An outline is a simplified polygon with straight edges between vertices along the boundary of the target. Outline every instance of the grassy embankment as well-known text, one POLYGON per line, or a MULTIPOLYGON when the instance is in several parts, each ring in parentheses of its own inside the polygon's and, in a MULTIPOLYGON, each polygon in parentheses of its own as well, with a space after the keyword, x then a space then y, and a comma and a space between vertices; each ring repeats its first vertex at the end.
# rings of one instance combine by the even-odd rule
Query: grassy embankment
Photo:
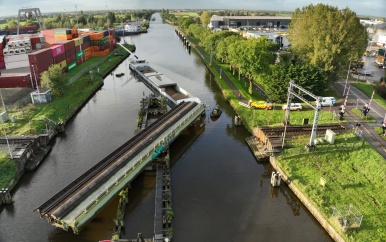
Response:
MULTIPOLYGON (((304 146, 309 142, 309 137, 299 138, 288 143, 292 148, 287 149, 279 155, 278 160, 279 165, 299 188, 325 216, 338 231, 342 231, 341 227, 332 217, 332 212, 334 207, 353 205, 364 215, 361 227, 357 230, 350 230, 346 233, 340 232, 347 241, 372 241, 386 237, 385 220, 386 211, 382 205, 386 198, 386 194, 383 191, 383 180, 386 176, 386 165, 384 160, 371 146, 368 142, 355 137, 353 133, 336 135, 335 144, 331 145, 326 143, 318 145, 317 152, 306 152, 304 146), (319 183, 321 176, 328 182, 323 190, 319 183)), ((250 110, 238 104, 238 100, 225 82, 219 78, 219 73, 211 67, 216 76, 216 80, 222 89, 225 97, 231 104, 236 112, 242 116, 249 130, 258 125, 278 125, 284 118, 284 112, 280 106, 276 106, 276 110, 250 110)), ((291 112, 291 124, 301 124, 304 117, 313 120, 314 110, 291 112)), ((227 73, 245 98, 249 98, 248 86, 238 80, 228 72, 228 68, 223 66, 223 71, 227 73)), ((340 122, 332 119, 332 112, 322 111, 320 116, 319 123, 327 123, 340 122)), ((252 99, 263 99, 257 94, 252 94, 252 99)))
POLYGON ((279 166, 285 171, 295 185, 307 196, 318 209, 329 221, 333 225, 337 231, 343 231, 337 220, 332 217, 333 207, 342 207, 346 206, 346 208, 341 210, 344 215, 349 217, 353 214, 347 214, 347 206, 351 204, 355 206, 363 216, 362 224, 359 229, 354 230, 350 230, 346 233, 340 232, 347 241, 381 241, 381 238, 386 238, 386 220, 385 222, 386 210, 384 204, 386 197, 383 186, 386 175, 386 164, 384 159, 370 146, 368 142, 363 142, 352 134, 346 134, 342 135, 338 135, 333 146, 326 143, 318 145, 318 152, 304 152, 304 144, 308 142, 308 137, 298 139, 287 143, 293 147, 281 153, 278 159, 279 166), (322 176, 327 181, 324 190, 319 183, 322 176))
MULTIPOLYGON (((56 122, 66 120, 74 111, 78 106, 82 104, 91 93, 102 84, 102 78, 96 75, 95 69, 92 82, 88 71, 78 79, 68 85, 65 94, 59 97, 53 98, 52 102, 45 104, 33 105, 31 103, 23 107, 15 109, 8 110, 9 116, 16 116, 16 122, 8 122, 3 124, 8 136, 18 136, 23 135, 27 136, 40 134, 44 132, 46 125, 51 123, 45 117, 56 122)), ((9 158, 8 153, 0 153, 0 187, 6 187, 12 179, 16 177, 16 167, 15 161, 9 158)), ((126 56, 117 56, 111 55, 109 60, 98 66, 102 76, 108 74, 117 64, 123 60, 126 56)), ((78 66, 66 75, 70 78, 77 74, 78 72, 87 68, 100 61, 104 57, 92 57, 83 64, 78 66)), ((115 51, 126 55, 127 53, 123 48, 118 45, 115 51)), ((132 51, 135 47, 133 46, 127 46, 132 51)))

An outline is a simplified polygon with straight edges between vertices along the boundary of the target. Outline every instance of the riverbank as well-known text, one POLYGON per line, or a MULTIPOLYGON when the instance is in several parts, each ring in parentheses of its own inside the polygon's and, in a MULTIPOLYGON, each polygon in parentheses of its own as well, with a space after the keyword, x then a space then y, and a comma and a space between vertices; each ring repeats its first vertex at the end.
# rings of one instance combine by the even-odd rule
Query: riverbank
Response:
MULTIPOLYGON (((49 103, 41 105, 32 105, 30 100, 26 104, 14 106, 14 103, 10 104, 6 102, 8 111, 8 115, 16 117, 16 122, 9 122, 4 124, 8 137, 16 137, 25 136, 38 137, 42 130, 50 134, 46 145, 51 145, 58 132, 57 128, 59 124, 64 127, 83 107, 103 85, 103 78, 112 73, 114 69, 126 59, 130 54, 118 45, 116 49, 108 55, 104 57, 93 57, 90 62, 76 67, 71 73, 67 90, 65 94, 59 97, 55 98, 49 103)), ((10 159, 9 155, 5 155, 0 161, 0 168, 1 172, 0 183, 0 188, 6 188, 10 191, 15 187, 19 179, 24 173, 24 167, 20 169, 16 167, 20 162, 23 166, 26 162, 13 161, 19 158, 10 159)), ((19 97, 24 100, 28 99, 30 91, 20 91, 19 89, 18 93, 23 93, 23 97, 19 97)), ((136 46, 127 45, 125 46, 133 52, 136 46)), ((35 150, 27 150, 26 148, 25 153, 33 154, 35 150)), ((12 97, 12 95, 7 95, 7 90, 3 88, 2 92, 7 96, 12 97)), ((39 147, 34 147, 34 149, 39 149, 39 147)), ((14 89, 9 92, 15 92, 14 89)))
MULTIPOLYGON (((384 232, 380 223, 374 221, 382 221, 382 211, 379 215, 371 215, 373 211, 383 210, 379 201, 383 200, 382 192, 373 188, 383 186, 374 179, 369 179, 371 171, 384 171, 382 157, 366 142, 357 148, 360 143, 354 135, 345 138, 339 137, 336 142, 338 144, 326 149, 332 152, 320 152, 305 153, 304 146, 296 148, 296 154, 291 162, 283 154, 271 160, 271 165, 282 172, 290 183, 289 187, 297 196, 335 241, 349 241, 366 240, 383 237, 384 232), (366 164, 366 170, 354 168, 363 162, 363 157, 371 157, 372 162, 366 164), (320 177, 326 178, 329 186, 323 190, 319 184, 320 177), (351 214, 348 207, 359 208, 359 215, 351 214), (339 224, 346 218, 354 217, 358 216, 358 220, 347 220, 349 224, 339 224), (340 211, 341 215, 331 214, 340 207, 347 207, 340 211), (377 223, 377 232, 371 229, 373 223, 377 223), (340 145, 350 146, 351 149, 339 149, 340 145), (304 157, 303 166, 298 165, 299 159, 304 157), (370 196, 374 202, 362 199, 370 196), (367 215, 366 220, 362 221, 363 215, 367 215), (348 187, 356 189, 342 189, 342 187, 348 187), (353 167, 353 169, 342 169, 345 167, 353 167), (360 187, 354 185, 359 181, 360 187)), ((226 81, 225 74, 227 70, 214 68, 216 61, 210 61, 207 54, 188 36, 189 41, 202 59, 205 65, 215 78, 214 79, 223 91, 223 95, 239 115, 239 103, 245 99, 233 82, 226 81)), ((257 125, 248 121, 242 113, 243 122, 249 131, 257 125)), ((381 172, 378 177, 383 177, 385 172, 381 172)), ((305 145, 308 141, 302 141, 305 145)), ((266 116, 271 112, 267 111, 266 116)))

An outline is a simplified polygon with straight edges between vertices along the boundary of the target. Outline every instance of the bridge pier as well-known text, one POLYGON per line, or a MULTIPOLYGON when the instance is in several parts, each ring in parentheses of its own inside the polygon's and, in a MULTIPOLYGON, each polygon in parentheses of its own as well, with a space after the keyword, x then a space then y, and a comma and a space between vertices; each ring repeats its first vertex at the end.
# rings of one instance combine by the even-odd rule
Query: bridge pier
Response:
POLYGON ((170 241, 173 235, 172 220, 174 216, 174 213, 172 209, 172 205, 171 198, 172 200, 171 187, 171 181, 170 170, 167 166, 163 165, 157 165, 156 186, 155 205, 154 230, 155 234, 154 241, 164 241, 167 237, 170 241))
POLYGON ((116 241, 121 239, 120 238, 121 232, 124 227, 124 218, 126 205, 128 204, 128 188, 130 187, 126 186, 119 194, 120 198, 116 215, 116 217, 114 220, 115 226, 112 237, 112 241, 116 241))

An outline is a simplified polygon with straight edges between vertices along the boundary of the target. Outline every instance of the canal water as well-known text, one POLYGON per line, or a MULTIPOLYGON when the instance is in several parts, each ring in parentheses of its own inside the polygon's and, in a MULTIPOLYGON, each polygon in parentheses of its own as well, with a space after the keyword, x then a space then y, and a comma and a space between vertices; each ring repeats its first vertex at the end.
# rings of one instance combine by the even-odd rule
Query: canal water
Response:
MULTIPOLYGON (((171 147, 173 210, 175 215, 173 222, 174 242, 219 241, 332 241, 329 237, 286 186, 270 188, 270 165, 257 163, 244 140, 250 135, 243 127, 234 127, 232 120, 235 114, 198 56, 194 52, 188 54, 175 34, 172 26, 162 23, 160 16, 156 14, 147 34, 125 37, 126 42, 133 42, 137 47, 136 55, 147 60, 158 71, 163 73, 208 105, 207 115, 214 105, 218 104, 224 111, 220 118, 213 121, 207 116, 201 123, 189 128, 171 147)), ((23 176, 13 195, 14 204, 6 207, 0 212, 0 241, 40 241, 64 242, 73 241, 97 241, 111 238, 118 199, 114 199, 78 235, 54 227, 39 217, 35 209, 60 190, 133 136, 141 98, 151 93, 143 84, 131 76, 126 60, 114 72, 126 74, 118 79, 114 74, 105 78, 105 84, 91 99, 66 127, 66 132, 57 138, 52 151, 36 171, 23 176)), ((145 172, 132 183, 129 193, 129 204, 126 210, 125 226, 123 238, 135 239, 140 232, 146 239, 153 236, 155 172, 145 172)))

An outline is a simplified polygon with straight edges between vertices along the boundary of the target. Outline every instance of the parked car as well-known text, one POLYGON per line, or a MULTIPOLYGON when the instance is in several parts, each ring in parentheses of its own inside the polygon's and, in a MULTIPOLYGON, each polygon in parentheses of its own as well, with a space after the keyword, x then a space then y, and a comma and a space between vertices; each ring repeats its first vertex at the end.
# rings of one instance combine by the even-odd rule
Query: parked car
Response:
MULTIPOLYGON (((302 110, 303 108, 301 104, 299 103, 291 103, 290 108, 291 111, 297 110, 298 111, 302 110)), ((287 105, 283 105, 282 108, 284 110, 288 109, 287 108, 287 105)))
POLYGON ((250 103, 250 107, 253 109, 272 109, 273 107, 272 103, 263 101, 252 101, 254 102, 250 103))
POLYGON ((322 97, 321 104, 321 106, 334 106, 336 103, 336 98, 334 97, 322 97))

